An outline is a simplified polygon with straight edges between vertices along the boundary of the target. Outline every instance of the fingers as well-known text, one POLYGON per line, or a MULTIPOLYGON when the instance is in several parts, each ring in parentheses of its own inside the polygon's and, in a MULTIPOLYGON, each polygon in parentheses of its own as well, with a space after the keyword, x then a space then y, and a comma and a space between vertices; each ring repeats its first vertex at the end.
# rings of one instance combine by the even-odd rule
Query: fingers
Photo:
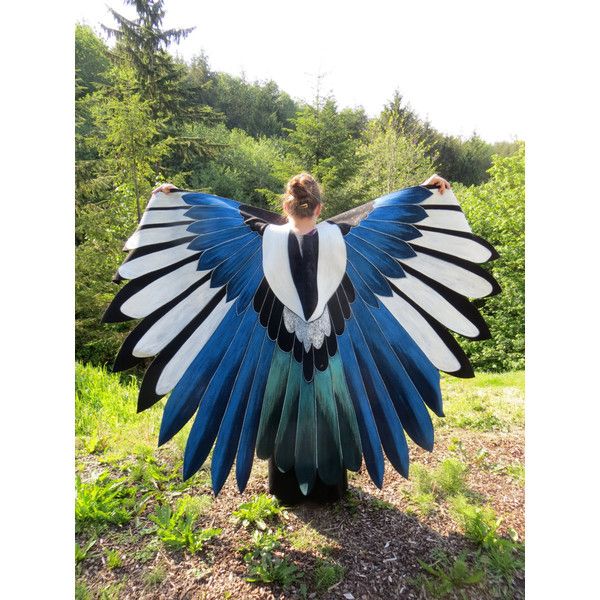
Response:
POLYGON ((170 193, 172 189, 176 188, 173 184, 167 183, 166 184, 162 184, 160 185, 152 191, 152 195, 158 192, 166 193, 170 193))

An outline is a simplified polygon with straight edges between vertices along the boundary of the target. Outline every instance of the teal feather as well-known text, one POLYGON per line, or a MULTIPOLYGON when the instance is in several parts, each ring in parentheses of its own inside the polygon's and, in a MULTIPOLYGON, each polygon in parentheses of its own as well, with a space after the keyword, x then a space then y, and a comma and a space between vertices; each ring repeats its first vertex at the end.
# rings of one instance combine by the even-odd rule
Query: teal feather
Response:
POLYGON ((326 484, 334 485, 342 481, 342 453, 336 404, 334 396, 330 369, 328 368, 324 371, 315 370, 314 379, 316 413, 317 431, 317 468, 320 479, 326 484))
POLYGON ((310 492, 315 481, 317 466, 317 454, 316 435, 317 431, 315 397, 313 382, 308 382, 302 377, 300 381, 300 396, 298 408, 298 414, 295 447, 295 470, 301 491, 305 496, 310 492))
POLYGON ((358 471, 362 461, 362 449, 358 424, 355 411, 347 384, 340 356, 339 353, 329 359, 329 367, 331 374, 333 393, 335 397, 337 410, 340 440, 344 467, 351 471, 358 471))
POLYGON ((292 357, 291 353, 287 353, 276 347, 272 360, 264 395, 257 437, 256 452, 258 458, 267 459, 273 455, 275 439, 279 425, 283 402, 286 391, 289 370, 292 357))
POLYGON ((285 472, 290 470, 294 467, 295 444, 291 442, 296 438, 296 424, 298 416, 298 408, 300 389, 300 382, 303 377, 302 370, 302 365, 295 360, 291 360, 284 403, 275 441, 275 452, 274 456, 276 465, 280 471, 285 472))

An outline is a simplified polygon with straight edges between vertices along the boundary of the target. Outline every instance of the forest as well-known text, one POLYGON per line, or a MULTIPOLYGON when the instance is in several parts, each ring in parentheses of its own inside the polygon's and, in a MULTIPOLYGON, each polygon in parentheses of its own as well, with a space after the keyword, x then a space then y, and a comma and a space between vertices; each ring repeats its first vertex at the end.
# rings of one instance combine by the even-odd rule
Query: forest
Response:
POLYGON ((492 242, 501 256, 488 266, 504 290, 499 296, 477 301, 493 335, 489 341, 472 343, 460 338, 476 370, 494 372, 524 369, 524 206, 525 150, 522 140, 488 143, 475 133, 468 139, 447 135, 423 120, 398 90, 382 107, 379 115, 370 118, 362 107, 341 108, 333 95, 325 93, 319 76, 310 102, 293 98, 273 81, 255 81, 211 69, 209 57, 202 51, 187 62, 173 52, 192 29, 165 29, 163 2, 135 2, 137 17, 129 20, 111 8, 114 24, 102 24, 97 30, 81 22, 75 28, 75 154, 76 360, 98 366, 110 364, 132 323, 102 325, 99 319, 118 288, 111 279, 123 259, 122 245, 134 230, 155 185, 168 181, 182 188, 204 191, 278 211, 285 182, 297 172, 309 171, 321 182, 326 200, 325 219, 399 188, 418 184, 435 172, 450 181, 474 232, 492 242))

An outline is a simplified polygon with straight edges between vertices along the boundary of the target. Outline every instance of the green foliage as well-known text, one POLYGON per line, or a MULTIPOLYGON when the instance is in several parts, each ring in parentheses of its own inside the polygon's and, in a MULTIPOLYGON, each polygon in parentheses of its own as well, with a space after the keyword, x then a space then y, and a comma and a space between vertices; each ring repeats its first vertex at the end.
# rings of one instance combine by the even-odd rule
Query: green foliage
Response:
POLYGON ((467 468, 465 464, 455 459, 450 458, 443 461, 433 470, 429 470, 423 466, 418 464, 413 465, 411 477, 415 491, 419 494, 431 494, 440 498, 444 498, 456 495, 465 491, 466 487, 465 480, 465 476, 467 468))
POLYGON ((253 560, 248 566, 248 573, 245 581, 256 583, 276 583, 284 587, 288 587, 299 581, 305 575, 295 564, 284 558, 277 557, 269 553, 262 554, 259 560, 253 560))
POLYGON ((463 495, 457 495, 450 500, 451 512, 452 516, 459 524, 464 532, 466 537, 485 548, 492 546, 497 538, 497 532, 501 522, 492 508, 488 506, 480 506, 470 503, 468 499, 463 495))
POLYGON ((81 547, 79 543, 75 543, 75 563, 78 564, 82 562, 86 559, 91 548, 96 544, 97 540, 96 538, 91 538, 87 543, 82 546, 81 547))
POLYGON ((125 486, 125 479, 112 480, 108 472, 103 472, 94 482, 83 483, 80 477, 76 477, 76 488, 77 494, 75 506, 76 530, 80 531, 97 528, 101 529, 110 524, 121 525, 128 523, 133 516, 134 502, 134 490, 125 486))
POLYGON ((279 504, 276 498, 261 493, 250 501, 239 506, 237 510, 233 512, 233 516, 245 527, 251 525, 265 531, 267 527, 266 521, 271 521, 280 515, 285 510, 279 504))
POLYGON ((149 517, 157 526, 156 534, 167 547, 174 549, 187 549, 192 555, 203 549, 206 542, 221 534, 222 530, 218 528, 197 529, 198 517, 201 511, 199 504, 190 497, 184 497, 178 503, 174 511, 169 505, 162 505, 156 508, 155 512, 149 517))
POLYGON ((109 7, 110 12, 117 24, 116 28, 101 25, 105 32, 117 41, 113 54, 117 64, 127 66, 133 70, 137 91, 146 100, 150 101, 154 117, 158 116, 165 117, 177 112, 178 107, 181 73, 167 49, 170 44, 177 43, 191 32, 194 28, 180 29, 163 29, 163 20, 165 15, 164 0, 141 1, 137 0, 124 0, 125 4, 135 7, 137 15, 134 19, 128 19, 109 7))
POLYGON ((194 189, 202 189, 218 195, 236 199, 237 201, 266 207, 265 197, 280 197, 286 182, 275 174, 275 168, 282 158, 282 151, 279 143, 267 137, 254 138, 240 129, 229 130, 221 124, 213 127, 194 125, 187 129, 188 134, 197 136, 216 147, 214 157, 198 162, 189 178, 190 186, 194 189))
POLYGON ((525 246, 524 220, 525 216, 525 144, 519 144, 517 151, 508 157, 495 156, 490 171, 490 180, 480 186, 454 189, 474 232, 488 240, 498 251, 500 258, 492 263, 490 269, 502 288, 502 294, 477 302, 492 334, 492 339, 478 342, 461 341, 475 368, 488 371, 520 370, 524 368, 524 344, 525 264, 524 252, 525 246))
POLYGON ((281 548, 283 533, 281 529, 265 531, 255 529, 252 534, 250 543, 242 545, 239 549, 248 568, 246 580, 255 583, 277 583, 285 587, 293 584, 302 578, 303 574, 295 565, 283 557, 276 555, 277 550, 281 548))
POLYGON ((302 108, 292 120, 294 129, 289 129, 285 144, 286 156, 279 168, 283 181, 302 171, 308 171, 321 183, 326 201, 323 213, 323 219, 349 208, 350 201, 344 188, 345 183, 353 176, 357 168, 357 157, 356 152, 359 142, 354 136, 351 120, 339 112, 334 99, 329 98, 321 105, 308 105, 302 108))
POLYGON ((99 85, 106 83, 106 79, 105 74, 110 65, 107 46, 101 39, 97 37, 92 28, 86 25, 77 22, 75 30, 75 55, 76 97, 81 97, 86 94, 96 91, 99 85))
POLYGON ((378 510, 394 510, 395 506, 391 503, 385 500, 377 498, 372 498, 370 503, 372 507, 378 510))
POLYGON ((430 564, 418 559, 417 560, 426 574, 419 577, 419 582, 431 596, 438 598, 446 597, 460 589, 480 583, 484 577, 484 571, 478 568, 469 566, 467 560, 466 553, 461 553, 457 558, 452 558, 443 553, 438 553, 436 560, 430 564))
POLYGON ((77 435, 98 435, 98 428, 101 424, 109 430, 111 424, 120 425, 130 422, 136 417, 136 403, 138 392, 137 381, 132 378, 126 382, 122 382, 118 375, 108 373, 106 368, 102 368, 76 363, 75 374, 75 431, 77 435))
POLYGON ((214 73, 210 75, 212 85, 206 101, 217 110, 225 115, 227 127, 231 129, 242 129, 250 135, 256 137, 265 136, 274 137, 281 137, 295 115, 297 108, 296 102, 286 93, 281 90, 274 81, 248 83, 244 77, 233 76, 226 73, 214 73))
POLYGON ((371 123, 366 132, 363 143, 358 150, 357 159, 360 166, 357 176, 349 185, 353 192, 354 204, 359 205, 370 200, 398 189, 419 184, 435 171, 432 162, 426 155, 426 145, 422 142, 415 142, 398 132, 393 126, 391 120, 383 125, 376 121, 371 123))
POLYGON ((106 552, 106 562, 108 569, 112 570, 113 569, 118 568, 123 566, 123 562, 121 554, 117 550, 109 549, 106 552))
POLYGON ((332 586, 342 581, 345 571, 344 567, 334 562, 322 560, 319 560, 313 572, 314 583, 317 591, 327 591, 332 586))
POLYGON ((509 431, 514 427, 524 427, 524 371, 491 375, 484 373, 477 373, 474 379, 461 380, 451 377, 442 376, 442 392, 444 400, 445 418, 434 417, 435 428, 461 428, 479 431, 509 431))
POLYGON ((92 593, 88 590, 87 586, 84 582, 80 581, 75 581, 75 600, 92 600, 92 593))
POLYGON ((149 586, 157 586, 165 580, 167 576, 167 570, 164 565, 160 564, 155 567, 144 574, 143 579, 145 584, 149 586))

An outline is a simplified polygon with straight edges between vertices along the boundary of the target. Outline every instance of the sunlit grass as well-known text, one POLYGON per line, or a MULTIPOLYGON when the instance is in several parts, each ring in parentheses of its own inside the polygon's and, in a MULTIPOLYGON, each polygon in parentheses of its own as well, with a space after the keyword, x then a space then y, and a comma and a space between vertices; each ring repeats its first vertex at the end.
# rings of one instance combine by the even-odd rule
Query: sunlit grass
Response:
POLYGON ((525 382, 524 371, 503 373, 478 373, 473 379, 459 379, 443 375, 441 383, 445 418, 434 417, 434 424, 436 428, 450 427, 483 431, 509 431, 513 428, 524 426, 525 411, 524 406, 524 388, 525 382))

